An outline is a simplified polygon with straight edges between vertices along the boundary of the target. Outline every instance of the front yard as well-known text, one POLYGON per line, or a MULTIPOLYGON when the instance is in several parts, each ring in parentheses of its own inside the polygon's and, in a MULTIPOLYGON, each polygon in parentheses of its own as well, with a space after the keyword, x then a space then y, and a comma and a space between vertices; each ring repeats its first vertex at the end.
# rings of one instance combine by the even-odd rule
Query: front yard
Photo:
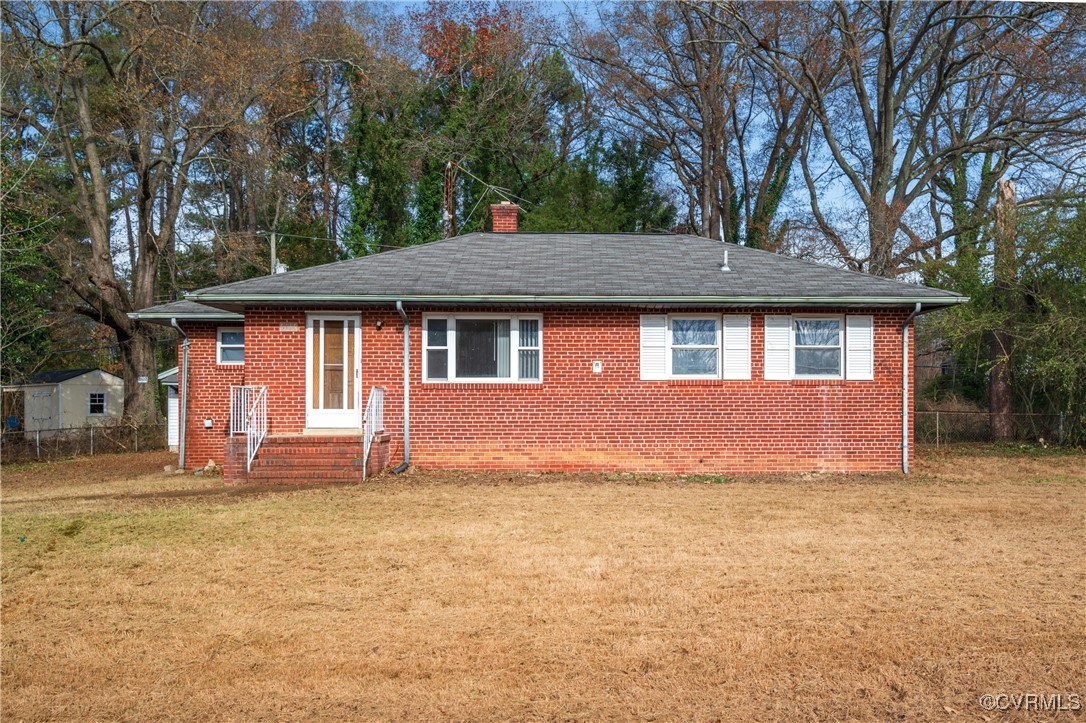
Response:
POLYGON ((907 481, 900 476, 656 479, 632 476, 411 473, 356 486, 284 490, 223 489, 220 479, 162 474, 165 454, 117 456, 2 470, 2 702, 4 719, 403 719, 614 718, 770 720, 1004 718, 979 706, 981 694, 1082 693, 1086 674, 1086 456, 970 453, 928 454, 907 481))

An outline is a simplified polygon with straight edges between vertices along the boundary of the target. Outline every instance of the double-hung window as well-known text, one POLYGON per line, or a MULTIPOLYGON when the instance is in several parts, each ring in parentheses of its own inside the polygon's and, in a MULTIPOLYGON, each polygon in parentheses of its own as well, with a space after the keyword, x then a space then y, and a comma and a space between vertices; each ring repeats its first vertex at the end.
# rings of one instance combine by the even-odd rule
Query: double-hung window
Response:
POLYGON ((424 351, 423 355, 424 379, 430 381, 539 382, 542 377, 542 318, 538 315, 427 315, 424 319, 424 351))
POLYGON ((90 392, 88 395, 88 416, 104 416, 106 413, 106 392, 90 392))
POLYGON ((217 338, 217 364, 244 364, 244 330, 240 328, 219 328, 217 338))
POLYGON ((751 316, 744 314, 677 313, 672 315, 662 314, 642 314, 640 318, 640 378, 644 380, 688 379, 750 379, 751 362, 750 345, 751 316))
POLYGON ((670 316, 669 321, 669 355, 671 376, 680 378, 691 377, 700 377, 715 378, 719 376, 720 362, 720 342, 719 317, 696 317, 670 316))
POLYGON ((835 378, 842 378, 843 363, 842 342, 842 317, 806 317, 798 316, 793 318, 794 350, 794 372, 796 377, 835 378))
POLYGON ((784 315, 768 314, 764 317, 765 365, 765 379, 771 380, 810 379, 868 381, 875 379, 874 338, 874 316, 869 314, 826 315, 812 314, 784 315))

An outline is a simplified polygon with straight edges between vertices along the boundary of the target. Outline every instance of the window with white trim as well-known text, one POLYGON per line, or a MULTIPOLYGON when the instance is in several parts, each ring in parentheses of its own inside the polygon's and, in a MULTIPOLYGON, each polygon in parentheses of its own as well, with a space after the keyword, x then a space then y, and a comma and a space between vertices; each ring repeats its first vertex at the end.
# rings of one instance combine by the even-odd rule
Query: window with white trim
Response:
POLYGON ((767 314, 764 318, 764 377, 768 380, 815 379, 846 379, 852 381, 869 381, 875 378, 874 316, 869 314, 827 315, 811 314, 785 315, 767 314))
POLYGON ((88 397, 88 416, 104 416, 107 410, 106 403, 106 392, 102 391, 98 392, 89 392, 88 397))
POLYGON ((244 364, 244 328, 219 328, 217 335, 217 364, 244 364))
POLYGON ((751 366, 750 341, 751 318, 749 314, 679 314, 670 315, 662 314, 642 314, 640 318, 640 378, 644 380, 689 379, 749 379, 751 366))
POLYGON ((669 316, 668 351, 671 376, 679 378, 715 378, 719 376, 720 349, 719 316, 669 316))
POLYGON ((423 379, 430 382, 470 381, 475 382, 539 382, 542 377, 542 316, 535 315, 465 314, 461 315, 425 315, 423 324, 423 379))
POLYGON ((827 378, 840 379, 843 375, 842 317, 838 316, 827 317, 797 316, 793 319, 793 331, 794 375, 798 378, 827 378))

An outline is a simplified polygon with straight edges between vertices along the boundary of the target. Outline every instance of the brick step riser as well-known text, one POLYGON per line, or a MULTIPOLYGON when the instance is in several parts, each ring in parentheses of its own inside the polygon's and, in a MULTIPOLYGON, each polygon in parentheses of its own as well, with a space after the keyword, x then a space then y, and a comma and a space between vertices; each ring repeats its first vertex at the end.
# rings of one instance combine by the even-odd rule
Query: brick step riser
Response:
POLYGON ((299 464, 312 461, 318 462, 349 463, 355 460, 362 460, 363 454, 339 455, 305 455, 285 454, 278 452, 266 453, 262 451, 256 457, 256 461, 273 460, 298 463, 299 464))
POLYGON ((304 479, 251 479, 246 483, 254 485, 265 485, 274 486, 278 485, 297 486, 304 489, 307 485, 332 484, 356 484, 361 482, 361 478, 344 479, 319 479, 308 478, 304 479))
POLYGON ((257 459, 325 459, 340 460, 361 459, 363 455, 362 450, 339 453, 324 453, 302 452, 275 449, 271 450, 266 450, 262 449, 258 452, 257 459))
POLYGON ((338 474, 343 475, 362 474, 362 467, 341 467, 329 469, 306 469, 294 467, 270 468, 266 467, 254 467, 250 474, 262 474, 266 477, 278 474, 327 474, 334 475, 338 474))
POLYGON ((254 472, 248 476, 248 482, 280 483, 316 481, 329 482, 337 481, 340 482, 348 482, 361 481, 362 477, 360 472, 352 475, 336 474, 284 474, 260 475, 254 472))
POLYGON ((356 457, 362 458, 363 453, 362 449, 353 449, 349 452, 296 452, 291 449, 261 449, 261 451, 256 453, 256 457, 262 457, 266 459, 273 457, 280 457, 284 459, 353 459, 356 457))
POLYGON ((319 469, 335 471, 342 469, 362 469, 362 459, 356 460, 344 461, 340 464, 321 459, 308 462, 300 462, 277 459, 257 459, 253 464, 253 469, 272 469, 281 470, 302 469, 315 470, 319 469))
POLYGON ((328 464, 286 465, 268 464, 262 463, 258 464, 254 463, 251 471, 266 471, 270 473, 278 473, 295 471, 316 472, 346 472, 361 471, 363 465, 359 464, 332 465, 328 464))
POLYGON ((305 446, 337 446, 360 445, 362 442, 362 437, 283 437, 267 436, 264 440, 263 445, 273 445, 292 446, 296 445, 305 446))
POLYGON ((303 450, 313 450, 322 452, 358 449, 363 449, 363 444, 341 445, 280 445, 263 443, 260 448, 261 449, 303 450))

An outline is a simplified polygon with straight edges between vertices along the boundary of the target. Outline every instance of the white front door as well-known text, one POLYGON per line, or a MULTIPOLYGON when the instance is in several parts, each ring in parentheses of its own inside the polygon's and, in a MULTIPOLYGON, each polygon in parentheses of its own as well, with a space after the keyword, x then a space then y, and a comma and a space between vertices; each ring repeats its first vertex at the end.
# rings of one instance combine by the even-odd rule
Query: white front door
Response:
POLYGON ((307 343, 306 376, 307 428, 361 428, 361 394, 360 361, 361 355, 360 318, 356 315, 318 314, 307 317, 306 339, 307 343))

